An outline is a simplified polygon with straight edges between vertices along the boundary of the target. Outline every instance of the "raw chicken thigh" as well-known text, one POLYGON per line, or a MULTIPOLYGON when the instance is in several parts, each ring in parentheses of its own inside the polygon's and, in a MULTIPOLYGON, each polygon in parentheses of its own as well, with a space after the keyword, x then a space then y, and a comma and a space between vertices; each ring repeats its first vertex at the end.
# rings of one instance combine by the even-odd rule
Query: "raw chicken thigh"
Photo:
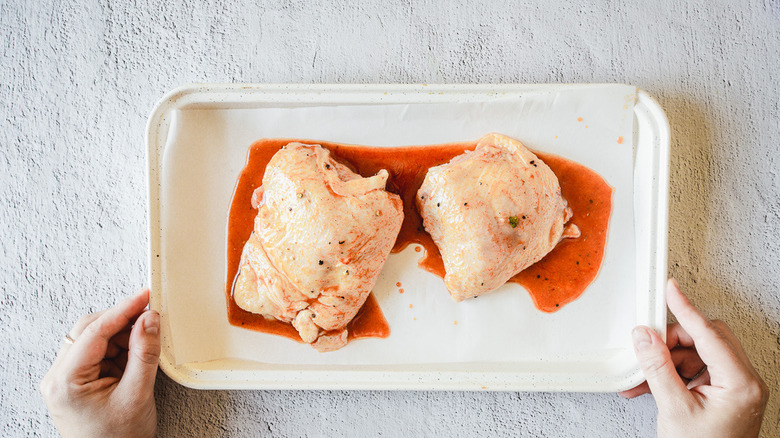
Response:
POLYGON ((453 158, 449 163, 431 168, 417 194, 417 200, 425 228, 431 235, 441 253, 445 269, 445 283, 453 299, 459 301, 486 293, 501 286, 517 273, 543 258, 565 237, 579 237, 579 231, 575 225, 564 226, 573 214, 562 195, 558 179, 549 167, 518 141, 499 134, 489 134, 480 140, 475 149, 453 158))
POLYGON ((243 250, 239 275, 234 288, 233 297, 238 306, 248 311, 293 324, 302 339, 320 351, 330 351, 343 347, 347 341, 347 325, 355 316, 369 295, 396 239, 403 220, 402 200, 384 189, 389 174, 384 170, 369 178, 363 178, 332 158, 329 151, 321 146, 290 143, 275 154, 266 167, 262 185, 253 193, 252 206, 258 209, 253 231, 243 250))

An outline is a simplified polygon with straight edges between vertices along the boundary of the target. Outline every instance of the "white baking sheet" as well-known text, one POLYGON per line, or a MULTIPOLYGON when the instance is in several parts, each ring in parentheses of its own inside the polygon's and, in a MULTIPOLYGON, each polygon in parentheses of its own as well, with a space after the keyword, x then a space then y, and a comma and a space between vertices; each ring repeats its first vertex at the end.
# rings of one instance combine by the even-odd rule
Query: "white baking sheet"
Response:
POLYGON ((231 358, 278 364, 326 364, 337 365, 490 362, 502 363, 593 355, 631 347, 630 332, 636 321, 635 264, 633 205, 633 111, 637 88, 610 84, 605 86, 532 92, 479 102, 271 107, 247 109, 187 109, 175 111, 164 150, 160 199, 160 249, 163 290, 176 364, 231 358), (513 283, 478 299, 454 304, 440 279, 416 267, 420 254, 410 249, 390 257, 374 290, 392 331, 388 339, 358 339, 339 351, 324 354, 289 340, 228 325, 224 301, 226 221, 233 188, 250 144, 262 137, 293 137, 382 146, 442 143, 476 139, 493 130, 519 139, 531 148, 564 156, 598 171, 615 189, 606 255, 600 274, 580 298, 552 315, 538 311, 523 288, 513 283), (395 282, 401 282, 405 293, 400 295, 395 282))

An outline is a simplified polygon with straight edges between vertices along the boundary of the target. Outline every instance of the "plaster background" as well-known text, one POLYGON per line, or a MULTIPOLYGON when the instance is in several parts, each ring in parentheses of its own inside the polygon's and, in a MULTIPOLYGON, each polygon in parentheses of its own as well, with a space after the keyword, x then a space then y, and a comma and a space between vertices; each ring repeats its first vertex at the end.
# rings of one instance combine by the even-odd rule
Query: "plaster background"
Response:
MULTIPOLYGON (((0 6, 0 313, 0 421, 5 434, 49 436, 56 433, 37 388, 67 330, 84 313, 109 307, 145 282, 146 227, 143 132, 148 112, 165 91, 189 82, 406 83, 622 82, 636 85, 656 96, 667 112, 672 129, 669 272, 703 311, 730 324, 773 392, 764 423, 764 436, 780 435, 780 141, 780 4, 772 0, 623 2, 617 1, 483 1, 460 5, 430 0, 415 2, 287 1, 273 2, 227 1, 1 1, 0 6)), ((160 372, 156 388, 161 436, 503 436, 654 436, 655 406, 650 395, 629 402, 613 394, 292 391, 195 391, 177 385, 160 372)))

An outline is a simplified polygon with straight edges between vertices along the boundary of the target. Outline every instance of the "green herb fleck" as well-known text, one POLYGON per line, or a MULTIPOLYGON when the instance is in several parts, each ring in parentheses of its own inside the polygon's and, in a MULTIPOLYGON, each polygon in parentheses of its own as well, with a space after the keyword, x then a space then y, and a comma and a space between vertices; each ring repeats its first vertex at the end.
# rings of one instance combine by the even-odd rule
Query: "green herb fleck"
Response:
POLYGON ((518 217, 516 216, 512 216, 510 217, 509 218, 509 222, 512 227, 512 228, 516 228, 518 224, 518 217))

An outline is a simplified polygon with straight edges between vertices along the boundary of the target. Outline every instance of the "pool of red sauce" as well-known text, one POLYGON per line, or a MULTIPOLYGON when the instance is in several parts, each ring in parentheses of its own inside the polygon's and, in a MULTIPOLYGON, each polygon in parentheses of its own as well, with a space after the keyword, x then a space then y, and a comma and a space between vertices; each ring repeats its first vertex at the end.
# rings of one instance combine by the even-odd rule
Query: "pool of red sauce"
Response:
MULTIPOLYGON (((352 169, 365 176, 372 176, 381 169, 386 169, 391 176, 386 189, 402 197, 405 218, 392 252, 399 252, 411 244, 420 244, 426 251, 419 263, 421 267, 439 276, 444 277, 444 268, 440 253, 428 233, 423 229, 422 221, 415 204, 415 196, 429 168, 445 163, 465 151, 474 149, 476 142, 455 143, 428 146, 392 147, 371 147, 306 140, 282 139, 263 139, 253 144, 249 149, 246 166, 238 178, 229 212, 228 233, 228 265, 226 293, 228 318, 232 325, 288 337, 300 341, 297 331, 290 324, 249 312, 238 307, 232 297, 233 284, 238 272, 242 250, 252 231, 257 210, 251 207, 252 192, 261 185, 265 167, 275 153, 283 146, 293 141, 309 144, 320 144, 330 150, 335 158, 348 164, 352 169)), ((510 279, 528 290, 537 308, 546 312, 553 312, 580 296, 597 275, 603 258, 609 219, 611 214, 613 190, 601 176, 584 166, 554 155, 536 153, 553 171, 559 179, 563 195, 575 213, 570 221, 580 227, 581 235, 578 239, 565 239, 543 259, 510 279)), ((389 327, 372 293, 357 315, 347 326, 350 339, 365 337, 385 337, 389 335, 389 327)))

